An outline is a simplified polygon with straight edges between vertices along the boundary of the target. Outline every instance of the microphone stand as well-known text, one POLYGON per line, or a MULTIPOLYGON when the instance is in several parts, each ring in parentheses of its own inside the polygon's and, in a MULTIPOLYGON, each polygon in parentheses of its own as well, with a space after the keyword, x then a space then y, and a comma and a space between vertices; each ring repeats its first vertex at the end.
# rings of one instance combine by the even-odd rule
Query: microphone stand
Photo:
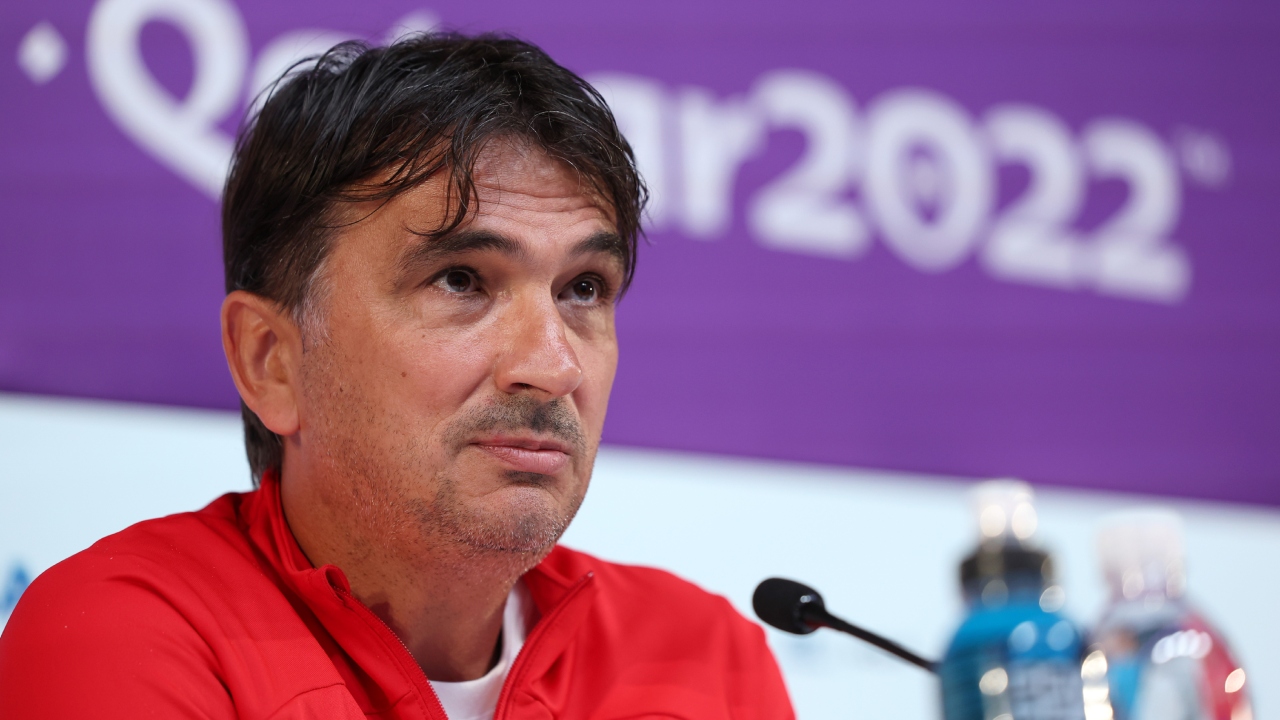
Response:
POLYGON ((866 630, 833 615, 815 603, 805 603, 801 609, 801 618, 805 623, 815 627, 825 627, 849 634, 923 669, 933 673, 937 672, 936 663, 920 656, 893 641, 866 630))
POLYGON ((771 626, 789 633, 804 635, 812 632, 821 627, 830 628, 853 636, 927 671, 937 673, 937 663, 926 659, 894 642, 835 616, 826 610, 822 597, 816 590, 795 581, 777 577, 764 580, 757 587, 753 595, 752 605, 758 617, 771 626))

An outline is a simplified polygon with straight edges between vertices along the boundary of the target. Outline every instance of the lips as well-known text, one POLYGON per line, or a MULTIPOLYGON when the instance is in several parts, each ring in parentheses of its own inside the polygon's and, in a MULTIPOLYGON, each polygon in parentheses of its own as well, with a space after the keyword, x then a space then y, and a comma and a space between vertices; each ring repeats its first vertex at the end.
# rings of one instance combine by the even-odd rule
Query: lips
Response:
POLYGON ((487 437, 471 443, 477 448, 487 453, 502 463, 517 471, 548 475, 553 475, 564 469, 568 465, 570 458, 568 447, 554 440, 518 437, 487 437))

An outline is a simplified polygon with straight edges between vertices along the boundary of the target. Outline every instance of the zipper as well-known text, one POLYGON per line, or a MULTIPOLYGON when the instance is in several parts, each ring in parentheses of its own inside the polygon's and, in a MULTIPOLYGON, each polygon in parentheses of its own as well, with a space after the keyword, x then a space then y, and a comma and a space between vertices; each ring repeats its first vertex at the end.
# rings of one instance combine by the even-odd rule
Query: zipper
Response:
MULTIPOLYGON (((345 600, 343 605, 353 609, 358 615, 362 615, 376 634, 380 627, 384 635, 392 637, 403 652, 399 662, 403 666, 408 660, 407 674, 412 682, 419 686, 420 695, 430 699, 424 701, 424 709, 430 717, 432 705, 436 709, 435 717, 439 720, 449 720, 443 706, 422 669, 402 639, 379 617, 348 590, 329 581, 326 573, 326 585, 345 600)), ((273 475, 268 483, 275 486, 266 500, 267 504, 266 511, 270 517, 272 535, 280 556, 280 562, 288 573, 290 562, 288 558, 290 547, 301 554, 301 550, 284 514, 278 471, 271 471, 273 475)), ((323 568, 312 568, 312 571, 325 572, 323 568)), ((306 593, 298 592, 305 600, 306 593)), ((384 645, 388 645, 384 637, 384 645)))
MULTIPOLYGON (((558 619, 593 578, 594 572, 589 572, 571 587, 552 611, 541 620, 529 635, 508 672, 495 707, 494 720, 501 720, 506 716, 512 690, 521 680, 534 649, 542 642, 558 619)), ((386 634, 394 638, 397 644, 403 651, 402 662, 407 659, 412 668, 410 672, 438 711, 438 717, 448 720, 447 713, 431 685, 429 680, 404 642, 386 623, 351 593, 342 588, 331 586, 337 594, 351 601, 347 605, 370 620, 386 634)))
POLYGON ((573 585, 552 611, 541 620, 527 638, 521 650, 517 655, 504 682, 495 707, 494 720, 503 720, 508 713, 513 688, 522 682, 527 666, 533 661, 529 659, 535 650, 549 633, 559 618, 594 577, 594 572, 589 572, 573 585))
POLYGON ((413 668, 409 672, 412 676, 411 680, 416 680, 420 691, 425 691, 425 695, 432 701, 440 719, 448 720, 448 716, 442 704, 430 684, 429 680, 404 642, 390 627, 384 620, 378 616, 351 593, 340 587, 331 586, 336 593, 350 601, 347 605, 382 629, 385 635, 392 637, 403 651, 401 659, 401 665, 407 658, 409 665, 413 668))

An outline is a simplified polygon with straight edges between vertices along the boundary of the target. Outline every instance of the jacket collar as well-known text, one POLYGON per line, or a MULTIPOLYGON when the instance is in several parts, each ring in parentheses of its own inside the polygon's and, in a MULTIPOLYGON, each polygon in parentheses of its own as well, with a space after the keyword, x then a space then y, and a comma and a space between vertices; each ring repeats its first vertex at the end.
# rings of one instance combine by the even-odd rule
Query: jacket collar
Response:
MULTIPOLYGON (((264 473, 259 490, 251 493, 240 513, 248 536, 289 589, 304 603, 336 644, 375 685, 365 689, 368 697, 366 712, 382 713, 395 707, 394 716, 446 719, 425 675, 397 636, 352 594, 346 574, 334 564, 314 568, 300 548, 284 516, 277 472, 264 473), (403 712, 414 706, 419 712, 403 712)), ((555 663, 574 638, 575 633, 591 609, 598 591, 592 573, 573 561, 572 552, 558 546, 537 566, 522 576, 539 615, 505 683, 499 703, 498 718, 512 697, 527 692, 555 663)))

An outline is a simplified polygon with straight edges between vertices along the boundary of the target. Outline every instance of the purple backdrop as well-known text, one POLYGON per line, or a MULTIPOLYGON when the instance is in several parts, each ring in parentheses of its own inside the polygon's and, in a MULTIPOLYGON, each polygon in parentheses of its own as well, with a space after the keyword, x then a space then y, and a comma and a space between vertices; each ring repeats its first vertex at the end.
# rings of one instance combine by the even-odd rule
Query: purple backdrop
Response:
POLYGON ((516 31, 594 81, 611 98, 658 196, 635 287, 620 309, 622 360, 605 440, 616 443, 976 476, 1013 474, 1035 482, 1280 504, 1280 204, 1280 9, 1266 2, 971 2, 923 1, 740 3, 532 3, 286 2, 234 5, 228 0, 55 0, 0 7, 0 89, 4 236, 0 246, 0 389, 221 408, 236 406, 219 345, 217 309, 222 295, 216 193, 235 125, 260 79, 297 54, 347 35, 376 40, 430 25, 516 31))

